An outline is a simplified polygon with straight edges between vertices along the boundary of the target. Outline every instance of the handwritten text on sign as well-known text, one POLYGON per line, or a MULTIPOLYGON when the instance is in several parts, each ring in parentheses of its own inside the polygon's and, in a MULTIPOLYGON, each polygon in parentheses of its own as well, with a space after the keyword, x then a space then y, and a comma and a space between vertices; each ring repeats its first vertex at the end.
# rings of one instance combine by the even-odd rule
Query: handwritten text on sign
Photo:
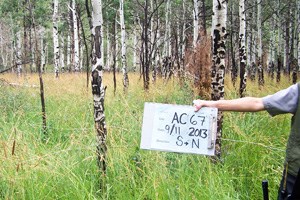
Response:
POLYGON ((141 146, 142 149, 149 149, 167 151, 202 154, 207 155, 214 155, 214 149, 216 130, 217 109, 213 108, 202 108, 199 112, 194 112, 194 108, 192 106, 172 105, 167 104, 145 103, 144 112, 141 146))

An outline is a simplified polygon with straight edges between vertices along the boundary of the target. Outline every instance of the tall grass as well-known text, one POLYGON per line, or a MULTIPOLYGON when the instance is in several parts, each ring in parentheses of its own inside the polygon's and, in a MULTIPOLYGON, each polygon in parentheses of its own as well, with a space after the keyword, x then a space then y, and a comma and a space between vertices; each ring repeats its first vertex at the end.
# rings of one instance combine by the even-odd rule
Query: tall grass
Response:
MULTIPOLYGON (((38 88, 16 86, 0 85, 0 199, 148 199, 262 199, 261 181, 265 178, 269 180, 271 199, 275 199, 282 171, 285 145, 288 137, 290 115, 270 118, 266 112, 256 113, 224 113, 222 152, 222 161, 216 164, 212 163, 207 156, 140 150, 139 146, 141 134, 143 107, 145 101, 176 104, 190 104, 195 97, 193 90, 188 83, 181 85, 175 79, 167 82, 160 80, 146 93, 142 88, 142 81, 138 75, 129 74, 130 84, 128 93, 124 95, 120 76, 116 95, 113 94, 112 74, 106 73, 104 83, 108 86, 105 102, 105 110, 108 129, 108 166, 105 191, 100 191, 99 185, 100 179, 100 174, 97 167, 95 151, 95 137, 91 91, 86 87, 85 74, 62 74, 58 80, 51 73, 45 76, 45 86, 46 108, 48 127, 48 134, 43 136, 41 126, 41 111, 38 88), (14 151, 12 156, 14 142, 14 151)), ((279 84, 267 79, 265 88, 259 88, 256 83, 249 82, 247 89, 249 95, 262 96, 272 93, 289 85, 288 80, 284 80, 279 84)), ((34 75, 28 75, 18 79, 15 75, 5 74, 0 77, 10 82, 16 82, 21 85, 38 85, 38 77, 34 75)), ((237 97, 237 90, 231 84, 226 78, 226 99, 237 97)))

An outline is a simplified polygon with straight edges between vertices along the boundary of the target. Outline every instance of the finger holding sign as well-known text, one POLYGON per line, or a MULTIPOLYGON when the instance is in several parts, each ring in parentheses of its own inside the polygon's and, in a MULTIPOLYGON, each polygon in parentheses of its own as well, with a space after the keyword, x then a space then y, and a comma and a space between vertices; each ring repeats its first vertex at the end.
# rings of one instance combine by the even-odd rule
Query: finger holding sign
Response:
POLYGON ((193 110, 196 112, 201 109, 204 105, 204 101, 199 99, 195 100, 193 100, 193 105, 195 109, 193 110))

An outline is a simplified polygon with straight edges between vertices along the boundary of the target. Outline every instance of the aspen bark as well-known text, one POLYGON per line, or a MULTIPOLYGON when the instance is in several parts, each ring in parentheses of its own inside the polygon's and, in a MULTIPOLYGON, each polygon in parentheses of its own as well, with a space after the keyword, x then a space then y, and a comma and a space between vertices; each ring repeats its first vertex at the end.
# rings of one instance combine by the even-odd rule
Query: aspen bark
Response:
POLYGON ((171 31, 170 19, 171 7, 170 9, 171 5, 170 0, 167 0, 166 5, 167 3, 166 8, 166 19, 165 23, 166 27, 165 33, 164 46, 164 57, 169 57, 171 54, 170 37, 171 31))
POLYGON ((109 31, 109 27, 107 23, 107 31, 106 35, 107 41, 107 47, 106 51, 107 49, 106 62, 106 68, 109 72, 110 71, 111 65, 111 40, 109 31))
MULTIPOLYGON (((211 84, 212 90, 211 99, 214 100, 224 99, 224 87, 225 65, 226 47, 225 42, 227 35, 226 31, 227 11, 227 1, 223 1, 213 0, 213 12, 212 25, 213 23, 212 32, 212 37, 213 41, 212 45, 212 62, 213 64, 211 70, 212 81, 211 84)), ((216 140, 215 154, 219 159, 221 155, 221 145, 222 129, 222 125, 223 117, 222 112, 219 112, 218 117, 217 139, 216 140)))
POLYGON ((65 68, 65 64, 64 53, 64 38, 65 37, 61 36, 61 40, 60 55, 60 64, 62 72, 64 72, 65 68))
POLYGON ((21 47, 21 43, 20 38, 21 40, 21 34, 19 30, 16 34, 15 41, 15 58, 17 70, 17 75, 20 76, 21 76, 22 70, 22 56, 21 47))
POLYGON ((196 47, 199 33, 199 9, 198 11, 199 6, 198 5, 200 0, 193 0, 194 5, 193 12, 193 26, 194 24, 193 31, 193 45, 194 49, 196 47))
POLYGON ((76 5, 75 0, 72 0, 72 6, 73 22, 74 38, 74 68, 75 72, 81 71, 80 70, 80 56, 79 43, 78 26, 78 21, 76 13, 76 5))
POLYGON ((129 82, 128 77, 127 67, 126 50, 126 32, 125 28, 124 11, 124 1, 122 0, 120 0, 120 13, 121 31, 121 57, 122 63, 123 81, 124 91, 126 91, 128 87, 129 82))
POLYGON ((59 46, 58 26, 58 0, 53 0, 53 39, 54 57, 54 65, 55 77, 58 78, 59 74, 59 65, 60 61, 59 46))
MULTIPOLYGON (((181 54, 181 58, 183 61, 185 57, 186 43, 186 0, 184 0, 182 1, 183 13, 183 18, 182 22, 183 20, 182 35, 182 39, 181 54)), ((184 67, 184 64, 183 65, 184 67)))
POLYGON ((151 60, 152 74, 152 78, 154 83, 156 82, 157 72, 157 67, 155 63, 155 58, 156 48, 155 41, 157 36, 157 32, 154 27, 155 23, 154 14, 154 4, 153 0, 151 0, 151 11, 152 15, 151 20, 151 29, 150 27, 151 33, 151 43, 150 41, 151 47, 151 60))
MULTIPOLYGON (((40 30, 40 49, 41 59, 40 63, 41 61, 41 65, 40 67, 41 73, 45 72, 45 50, 44 39, 44 35, 45 29, 42 27, 40 30)), ((37 67, 39 67, 38 65, 37 67)), ((38 70, 39 72, 39 69, 38 70)))
POLYGON ((260 86, 263 86, 264 84, 264 73, 262 59, 262 30, 261 7, 261 1, 263 0, 257 0, 257 6, 258 10, 257 15, 257 25, 258 33, 257 37, 258 45, 258 56, 257 60, 258 74, 258 81, 260 86))
POLYGON ((239 16, 240 20, 239 35, 239 49, 240 67, 240 86, 239 93, 240 97, 245 97, 247 79, 246 64, 246 59, 247 61, 246 54, 245 45, 246 27, 245 5, 245 1, 244 0, 240 0, 239 3, 239 16))
POLYGON ((134 20, 134 39, 133 44, 134 42, 133 55, 133 67, 136 72, 137 70, 138 64, 137 62, 138 58, 137 60, 138 44, 138 33, 137 35, 138 29, 138 17, 139 16, 135 15, 134 20))
POLYGON ((102 79, 103 81, 103 64, 101 58, 102 53, 101 52, 101 45, 102 41, 101 34, 101 27, 103 23, 101 20, 102 10, 102 4, 101 0, 92 0, 92 22, 91 26, 92 52, 92 91, 94 102, 94 116, 95 126, 97 134, 97 148, 98 164, 100 168, 105 175, 106 171, 106 153, 107 149, 106 142, 107 131, 105 119, 104 108, 104 102, 105 98, 106 88, 103 84, 102 79))

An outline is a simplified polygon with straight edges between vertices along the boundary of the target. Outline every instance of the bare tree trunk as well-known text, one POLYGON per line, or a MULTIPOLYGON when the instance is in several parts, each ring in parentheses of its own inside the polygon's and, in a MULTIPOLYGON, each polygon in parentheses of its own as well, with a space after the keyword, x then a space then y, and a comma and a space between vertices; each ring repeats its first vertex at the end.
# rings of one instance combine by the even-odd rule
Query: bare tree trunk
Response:
MULTIPOLYGON (((182 29, 182 39, 181 54, 181 60, 185 61, 183 60, 185 59, 186 43, 186 0, 183 0, 182 3, 183 11, 183 15, 182 22, 183 20, 182 29)), ((183 65, 184 67, 184 64, 183 65)))
POLYGON ((198 2, 199 1, 201 0, 193 0, 194 5, 193 8, 193 26, 194 24, 193 31, 193 47, 195 48, 196 46, 199 34, 199 12, 198 7, 199 9, 198 2))
POLYGON ((73 22, 74 38, 74 68, 75 72, 81 71, 80 70, 80 63, 79 57, 80 59, 79 50, 79 40, 78 29, 78 25, 76 11, 76 5, 75 0, 72 0, 72 6, 73 22))
POLYGON ((59 39, 58 32, 58 0, 53 0, 53 39, 54 57, 54 65, 55 77, 58 78, 59 74, 59 65, 60 61, 59 48, 59 42, 58 37, 59 39))
POLYGON ((237 80, 238 72, 238 68, 236 64, 235 56, 234 39, 234 32, 233 28, 234 26, 234 22, 235 20, 233 14, 234 8, 234 4, 235 3, 231 2, 230 15, 230 45, 231 63, 231 69, 232 67, 231 75, 231 79, 234 87, 237 80))
POLYGON ((92 22, 91 26, 92 52, 92 91, 94 102, 94 116, 95 126, 97 134, 97 147, 98 163, 101 170, 104 175, 106 172, 106 154, 107 150, 106 141, 107 131, 105 119, 104 108, 104 102, 105 98, 106 88, 103 84, 102 79, 103 81, 103 64, 101 60, 101 45, 102 41, 101 34, 101 27, 103 23, 101 20, 102 10, 102 4, 101 0, 92 0, 92 22))
MULTIPOLYGON (((112 63, 113 61, 112 65, 113 73, 114 91, 114 95, 116 94, 116 90, 117 86, 116 81, 116 42, 117 44, 116 37, 116 20, 113 20, 112 29, 112 63)), ((114 15, 116 15, 115 17, 116 19, 117 14, 114 15)))
POLYGON ((45 30, 43 26, 40 30, 40 43, 41 61, 40 60, 41 65, 39 66, 37 64, 37 70, 39 73, 39 70, 41 70, 42 73, 45 72, 45 51, 44 38, 44 34, 45 30), (40 69, 38 68, 40 67, 40 69))
POLYGON ((42 75, 41 65, 39 57, 38 48, 38 41, 36 32, 36 27, 34 15, 34 7, 31 2, 31 0, 28 0, 30 13, 32 21, 32 26, 34 30, 34 37, 35 49, 37 57, 36 59, 37 63, 36 64, 39 76, 40 89, 40 93, 42 112, 42 126, 43 134, 46 135, 47 133, 47 129, 46 114, 46 110, 44 92, 44 87, 42 75))
MULTIPOLYGON (((213 26, 212 29, 212 36, 213 41, 212 52, 213 55, 212 60, 213 65, 211 70, 212 82, 211 81, 212 92, 211 99, 214 100, 224 99, 224 85, 225 67, 225 63, 226 47, 225 42, 227 34, 226 32, 227 10, 227 1, 223 1, 213 0, 213 13, 214 13, 212 21, 213 26)), ((221 145, 222 129, 222 125, 223 117, 222 112, 218 112, 218 122, 217 135, 215 151, 215 154, 219 159, 221 155, 221 145)))
POLYGON ((138 25, 138 17, 136 14, 134 17, 134 42, 133 40, 134 45, 132 46, 134 46, 133 53, 133 67, 135 70, 136 71, 138 66, 137 59, 138 61, 137 57, 138 47, 138 27, 137 29, 138 25))
POLYGON ((239 91, 240 97, 244 97, 245 96, 246 88, 247 77, 246 66, 246 59, 245 43, 246 29, 246 25, 245 6, 245 2, 244 0, 240 0, 239 3, 239 15, 240 19, 239 36, 239 49, 240 67, 240 89, 239 91))
POLYGON ((258 82, 260 86, 263 86, 264 84, 264 72, 262 58, 262 26, 261 5, 261 1, 263 0, 257 0, 257 6, 258 10, 257 15, 257 25, 258 33, 257 37, 258 41, 258 56, 257 60, 258 74, 258 82))
POLYGON ((61 60, 60 64, 62 72, 64 72, 65 68, 65 64, 64 53, 64 38, 61 34, 61 38, 60 36, 61 40, 60 55, 60 62, 61 60))
POLYGON ((20 42, 21 36, 20 32, 19 30, 16 34, 15 41, 15 58, 17 70, 17 75, 20 76, 21 76, 22 72, 22 59, 21 44, 21 40, 20 42))
POLYGON ((128 76, 127 67, 126 50, 126 32, 125 27, 124 10, 124 4, 123 0, 120 0, 120 13, 121 31, 121 42, 122 46, 121 51, 122 68, 123 76, 123 82, 124 90, 125 92, 128 88, 129 83, 128 76))
POLYGON ((106 70, 110 71, 111 65, 111 47, 112 49, 111 44, 111 40, 110 36, 109 27, 107 23, 107 31, 106 35, 107 41, 107 47, 106 51, 107 49, 106 58, 106 70))

